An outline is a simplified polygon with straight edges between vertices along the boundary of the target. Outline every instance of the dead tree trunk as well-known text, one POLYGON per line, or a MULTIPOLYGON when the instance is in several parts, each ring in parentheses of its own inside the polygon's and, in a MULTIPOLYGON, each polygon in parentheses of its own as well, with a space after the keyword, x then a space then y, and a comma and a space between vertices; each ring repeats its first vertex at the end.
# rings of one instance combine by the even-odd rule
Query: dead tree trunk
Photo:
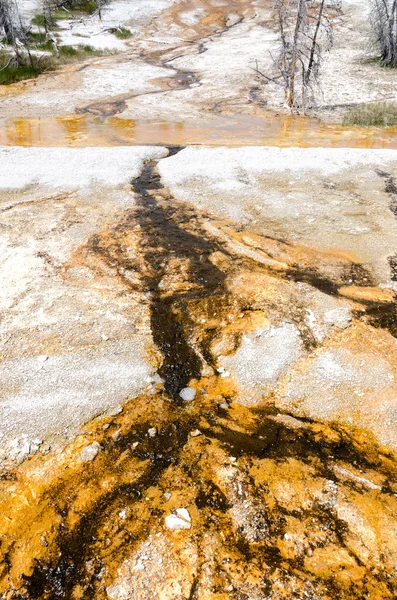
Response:
POLYGON ((7 43, 14 45, 18 41, 23 42, 25 37, 21 23, 17 6, 14 0, 0 0, 0 27, 4 32, 7 43))
POLYGON ((278 72, 274 77, 264 76, 267 81, 272 81, 284 87, 285 93, 285 103, 291 109, 304 112, 309 98, 314 98, 315 89, 319 84, 319 73, 323 55, 333 46, 332 23, 332 17, 340 11, 338 0, 274 0, 274 8, 276 12, 280 43, 279 58, 273 61, 278 72))
POLYGON ((295 103, 295 77, 297 70, 297 64, 300 57, 300 40, 302 24, 304 19, 305 7, 305 0, 298 0, 296 12, 297 11, 292 44, 292 50, 290 62, 288 69, 289 73, 289 83, 286 92, 286 103, 288 107, 293 107, 295 103))
POLYGON ((14 53, 14 61, 20 66, 26 63, 27 59, 31 66, 33 66, 33 59, 29 48, 29 44, 19 11, 16 0, 0 0, 0 32, 3 30, 8 44, 12 45, 14 53))
POLYGON ((375 41, 380 51, 381 60, 383 65, 392 67, 397 66, 397 0, 371 0, 371 23, 375 41))

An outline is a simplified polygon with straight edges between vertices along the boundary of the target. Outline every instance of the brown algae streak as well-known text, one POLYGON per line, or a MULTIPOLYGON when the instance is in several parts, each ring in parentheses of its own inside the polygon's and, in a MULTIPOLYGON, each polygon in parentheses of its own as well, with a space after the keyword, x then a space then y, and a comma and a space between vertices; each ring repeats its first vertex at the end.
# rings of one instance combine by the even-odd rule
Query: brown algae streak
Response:
POLYGON ((386 525, 397 511, 395 464, 360 432, 296 420, 292 428, 270 407, 260 411, 230 403, 228 410, 218 408, 221 396, 231 394, 219 378, 204 378, 197 398, 186 408, 179 408, 162 393, 139 397, 126 404, 121 415, 96 419, 61 454, 37 455, 16 470, 13 481, 3 481, 0 488, 1 527, 3 561, 0 582, 1 597, 49 600, 128 598, 135 600, 161 596, 164 585, 187 585, 197 591, 191 598, 213 598, 214 589, 234 591, 220 598, 267 598, 273 591, 285 595, 292 585, 298 598, 313 597, 330 600, 351 600, 358 597, 395 598, 397 586, 391 567, 395 558, 394 535, 386 525), (164 526, 165 517, 180 506, 186 506, 192 518, 191 531, 173 533, 164 526), (192 565, 181 562, 180 553, 187 544, 195 559, 192 565), (87 463, 82 456, 88 445, 97 447, 97 455, 87 463), (129 592, 129 596, 116 595, 120 585, 129 592), (159 563, 156 547, 166 548, 159 563), (144 560, 145 569, 134 568, 144 560))
MULTIPOLYGON (((321 600, 394 599, 397 593, 397 532, 395 528, 397 473, 394 457, 378 446, 368 432, 337 424, 325 425, 278 412, 268 396, 260 408, 242 406, 232 377, 223 378, 214 371, 200 372, 205 361, 211 366, 211 340, 231 329, 225 318, 235 312, 239 322, 244 322, 251 305, 229 296, 226 276, 231 268, 253 270, 253 261, 230 255, 232 242, 242 241, 242 234, 234 233, 228 246, 205 232, 208 217, 171 198, 158 179, 154 164, 148 164, 140 177, 132 183, 139 203, 115 225, 91 238, 81 253, 95 265, 103 264, 120 278, 129 292, 147 292, 152 328, 162 330, 153 337, 161 355, 159 371, 165 383, 126 403, 121 414, 94 419, 62 452, 39 453, 18 467, 4 472, 0 484, 0 527, 1 545, 0 596, 8 600, 104 600, 176 598, 168 591, 179 585, 181 598, 251 599, 286 598, 316 598, 321 600), (183 506, 191 517, 191 527, 175 533, 166 527, 165 518, 183 506), (186 383, 196 386, 196 399, 186 404, 175 402, 177 389, 186 383), (189 346, 186 364, 180 363, 180 354, 189 346), (138 243, 142 249, 141 263, 135 249, 138 243)), ((273 275, 287 279, 310 254, 313 271, 314 251, 288 245, 273 239, 245 234, 245 240, 273 257, 273 275), (283 254, 284 273, 275 260, 283 254)), ((351 280, 348 257, 318 252, 317 269, 327 260, 338 266, 338 286, 351 280)), ((354 272, 358 285, 368 283, 362 272, 354 272)))

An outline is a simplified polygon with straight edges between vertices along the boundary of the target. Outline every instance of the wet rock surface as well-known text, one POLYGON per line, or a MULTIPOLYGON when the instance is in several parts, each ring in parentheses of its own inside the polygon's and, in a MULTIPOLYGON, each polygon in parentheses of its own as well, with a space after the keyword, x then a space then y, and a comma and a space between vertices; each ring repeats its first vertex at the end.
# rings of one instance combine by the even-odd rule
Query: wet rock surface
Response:
POLYGON ((202 391, 188 408, 178 408, 165 394, 137 398, 126 405, 120 416, 96 420, 61 454, 35 457, 21 467, 15 477, 1 483, 0 507, 7 516, 1 527, 5 557, 0 587, 5 598, 176 598, 230 597, 277 598, 300 598, 394 598, 397 584, 393 574, 396 566, 395 493, 395 464, 391 456, 354 428, 319 425, 311 421, 291 422, 269 404, 265 410, 245 408, 231 401, 228 412, 218 409, 218 396, 227 393, 223 383, 210 378, 202 382, 202 391), (88 441, 102 446, 95 458, 82 464, 80 457, 88 441), (188 434, 197 424, 203 434, 194 437, 188 434), (159 434, 149 437, 148 426, 155 424, 159 434))
MULTIPOLYGON (((184 151, 176 148, 162 151, 176 156, 165 159, 146 152, 144 162, 121 183, 117 193, 101 188, 101 202, 128 193, 128 201, 100 219, 73 243, 60 268, 63 286, 78 286, 80 298, 97 298, 135 322, 143 319, 147 371, 140 393, 128 388, 131 398, 118 410, 90 421, 71 441, 21 440, 4 449, 0 486, 2 570, 0 574, 0 592, 5 599, 109 598, 117 600, 152 598, 293 598, 307 599, 395 598, 397 557, 395 437, 395 304, 393 288, 379 287, 379 272, 386 273, 387 257, 363 263, 352 253, 282 239, 223 218, 172 195, 160 176, 165 165, 184 151)), ((38 358, 23 357, 36 366, 40 386, 46 386, 58 358, 66 352, 58 344, 50 354, 47 341, 21 327, 14 331, 13 360, 18 361, 18 339, 40 346, 38 358)), ((113 330, 101 327, 98 338, 106 361, 119 359, 112 340, 127 330, 124 318, 113 330)), ((33 205, 23 203, 27 189, 10 192, 20 211, 33 205)), ((119 386, 107 393, 111 406, 120 406, 119 386)), ((36 407, 30 395, 24 411, 26 424, 36 407)), ((61 321, 56 321, 46 335, 62 335, 61 321)), ((96 414, 98 379, 90 404, 91 414, 96 414)), ((107 362, 95 364, 109 382, 107 362)), ((90 182, 81 197, 92 199, 90 182)), ((389 211, 390 192, 384 191, 384 200, 389 211)), ((123 343, 135 357, 128 336, 123 343)), ((55 276, 47 274, 44 290, 55 276)), ((33 193, 41 198, 40 185, 33 193)))

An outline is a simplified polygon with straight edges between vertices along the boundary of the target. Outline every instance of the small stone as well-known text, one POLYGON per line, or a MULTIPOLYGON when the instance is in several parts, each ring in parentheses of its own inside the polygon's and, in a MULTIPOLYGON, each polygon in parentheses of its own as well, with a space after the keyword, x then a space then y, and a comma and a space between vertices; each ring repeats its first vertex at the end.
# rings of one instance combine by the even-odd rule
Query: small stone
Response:
POLYGON ((25 456, 30 454, 31 450, 31 446, 28 440, 24 441, 20 447, 20 452, 21 456, 25 456))
POLYGON ((203 434, 202 433, 199 429, 196 429, 190 432, 190 434, 191 437, 197 437, 203 434))
POLYGON ((119 428, 118 430, 114 432, 111 436, 111 437, 113 441, 117 441, 120 438, 121 432, 119 428))
POLYGON ((231 458, 230 456, 230 460, 233 464, 234 463, 237 461, 237 458, 233 456, 231 458))
POLYGON ((153 437, 152 438, 156 436, 157 434, 157 428, 155 427, 151 427, 153 428, 148 429, 148 433, 149 437, 153 437))
POLYGON ((172 496, 173 495, 169 492, 164 492, 164 494, 163 495, 166 500, 166 501, 170 500, 170 499, 172 496))
POLYGON ((219 407, 225 410, 229 409, 229 406, 227 402, 225 402, 220 404, 219 403, 219 407))
POLYGON ((132 448, 135 449, 139 444, 139 442, 135 442, 132 444, 132 448))
POLYGON ((194 388, 190 387, 185 387, 187 388, 184 388, 180 391, 179 396, 185 401, 193 401, 196 395, 196 391, 194 388))
POLYGON ((97 455, 99 451, 100 447, 99 443, 95 441, 91 444, 85 447, 81 452, 79 457, 81 462, 89 462, 93 460, 97 455))
POLYGON ((178 508, 175 512, 171 514, 166 517, 165 522, 167 528, 173 530, 186 530, 191 528, 191 518, 189 513, 187 509, 183 508, 178 508))
POLYGON ((118 513, 118 515, 122 520, 123 518, 123 520, 127 518, 127 514, 126 509, 124 509, 118 513))
POLYGON ((187 509, 185 508, 180 508, 176 509, 176 514, 181 518, 190 523, 191 523, 191 518, 189 513, 187 509))
POLYGON ((102 332, 101 337, 104 341, 108 341, 109 339, 109 337, 105 334, 103 333, 102 332))

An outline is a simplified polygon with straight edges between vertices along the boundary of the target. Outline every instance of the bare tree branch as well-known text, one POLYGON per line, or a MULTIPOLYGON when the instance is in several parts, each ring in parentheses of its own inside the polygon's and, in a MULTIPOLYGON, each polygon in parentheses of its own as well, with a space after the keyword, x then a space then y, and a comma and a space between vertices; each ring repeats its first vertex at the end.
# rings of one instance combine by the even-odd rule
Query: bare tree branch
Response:
POLYGON ((273 0, 279 36, 280 49, 278 58, 274 59, 271 53, 274 65, 279 74, 278 76, 265 75, 257 66, 256 72, 268 83, 272 82, 280 84, 279 80, 283 79, 283 85, 285 92, 285 103, 292 110, 304 112, 307 105, 314 97, 315 89, 319 87, 319 73, 324 54, 333 47, 333 19, 340 15, 341 5, 340 0, 273 0), (299 87, 301 93, 296 93, 299 87))

